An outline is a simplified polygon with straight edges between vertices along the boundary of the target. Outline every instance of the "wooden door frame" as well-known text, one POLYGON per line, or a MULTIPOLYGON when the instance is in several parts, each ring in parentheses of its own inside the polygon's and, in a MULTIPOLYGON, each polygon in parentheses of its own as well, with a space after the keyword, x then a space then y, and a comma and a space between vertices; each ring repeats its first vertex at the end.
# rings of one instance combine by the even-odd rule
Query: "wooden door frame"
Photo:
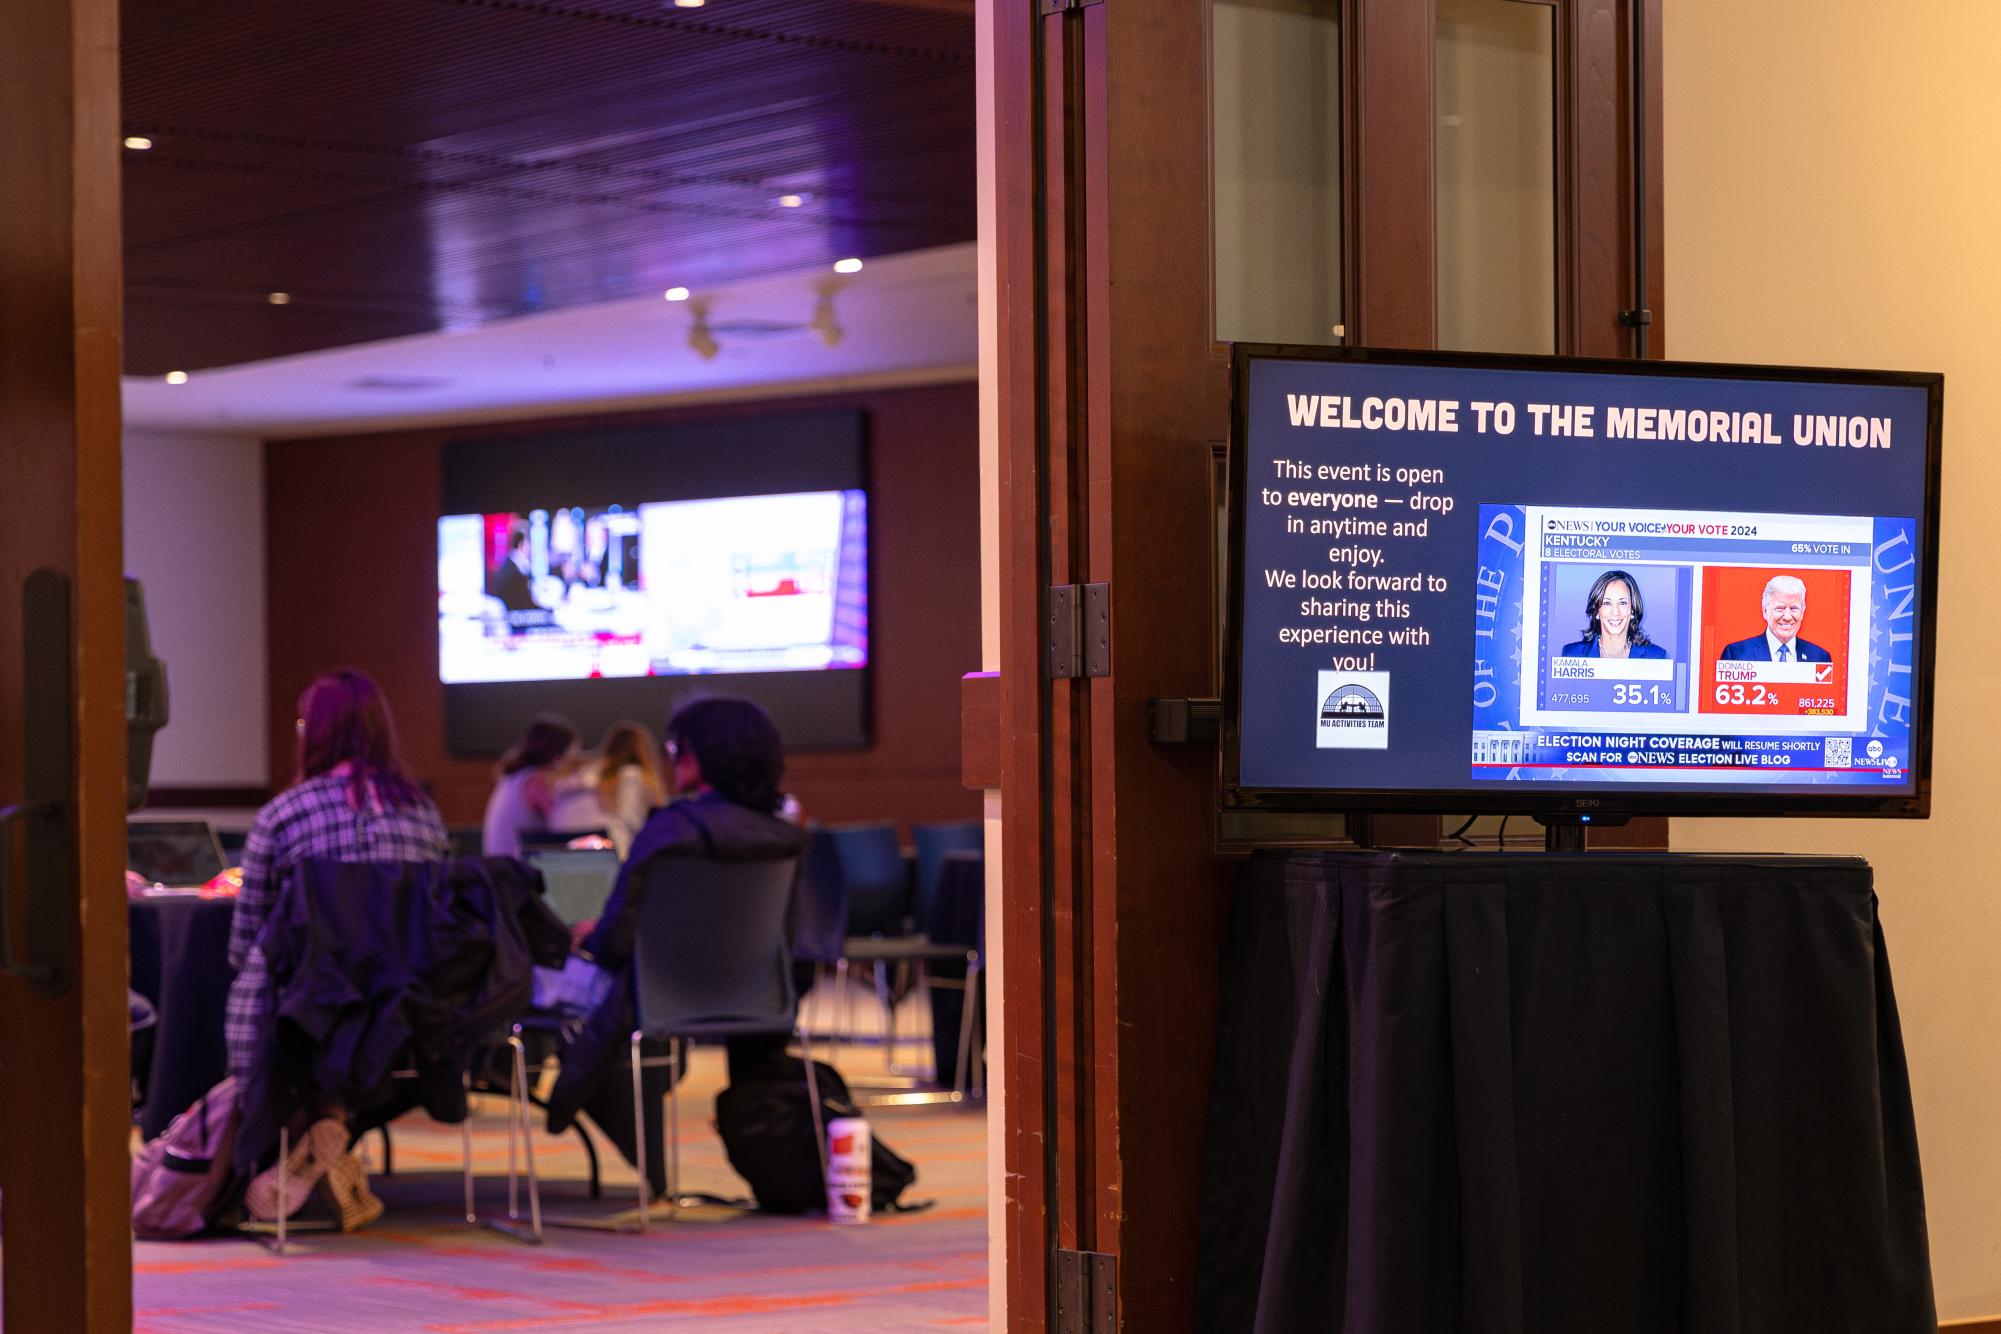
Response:
POLYGON ((126 1002, 124 603, 122 563, 120 398, 122 283, 117 0, 11 0, 0 58, 0 157, 11 169, 0 203, 0 479, 9 513, 0 530, 0 728, 0 801, 18 801, 24 783, 22 581, 30 569, 51 568, 69 580, 70 790, 54 829, 76 878, 71 945, 53 960, 68 985, 48 997, 18 977, 0 977, 0 1187, 10 1223, 0 1261, 6 1327, 47 1331, 126 1330, 131 1322, 129 1021, 126 1002))
MULTIPOLYGON (((1212 335, 1209 249, 1208 6, 1205 0, 1003 0, 986 11, 993 57, 997 425, 1000 502, 1002 893, 1005 1124, 1002 1133, 1008 1327, 1043 1330, 1060 1300, 1102 1316, 1106 1307, 1058 1284, 1057 1249, 1108 1254, 1119 1324, 1152 1332, 1190 1329, 1204 1129, 1229 866, 1214 855, 1214 752, 1153 746, 1145 735, 1148 697, 1215 694, 1214 651, 1202 594, 1213 580, 1209 443, 1226 432, 1227 360, 1212 335), (1049 586, 1100 581, 1111 585, 1110 676, 1051 680, 1045 672, 1049 586)), ((1433 11, 1430 0, 1344 0, 1348 323, 1352 341, 1424 347, 1435 341, 1431 82, 1433 11)), ((1563 350, 1616 356, 1631 288, 1632 232, 1620 220, 1631 188, 1624 129, 1602 123, 1627 109, 1624 4, 1647 4, 1657 41, 1659 0, 1558 0, 1559 336, 1563 350), (1623 183, 1619 202, 1605 205, 1607 182, 1623 183)), ((1648 201, 1654 356, 1660 349, 1658 94, 1649 97, 1648 201)), ((1368 833, 1435 842, 1436 819, 1372 823, 1368 833)))

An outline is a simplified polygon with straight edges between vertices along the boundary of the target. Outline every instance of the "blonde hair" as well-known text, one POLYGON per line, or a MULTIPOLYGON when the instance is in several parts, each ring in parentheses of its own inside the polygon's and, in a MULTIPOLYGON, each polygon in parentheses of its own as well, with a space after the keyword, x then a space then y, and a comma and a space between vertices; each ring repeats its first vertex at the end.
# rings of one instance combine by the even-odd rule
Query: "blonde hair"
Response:
POLYGON ((614 724, 606 733, 598 749, 599 771, 597 787, 601 804, 608 810, 616 809, 620 772, 627 767, 638 767, 651 807, 665 806, 668 798, 667 786, 661 771, 659 746, 645 724, 627 720, 614 724))

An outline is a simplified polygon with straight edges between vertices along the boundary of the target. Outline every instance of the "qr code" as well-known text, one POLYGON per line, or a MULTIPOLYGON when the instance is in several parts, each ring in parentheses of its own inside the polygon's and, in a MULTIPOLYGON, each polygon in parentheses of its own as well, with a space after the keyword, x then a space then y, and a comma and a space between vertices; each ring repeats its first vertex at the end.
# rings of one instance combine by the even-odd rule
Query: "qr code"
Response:
POLYGON ((1852 739, 1845 737, 1834 737, 1825 739, 1824 760, 1825 766, 1829 768, 1852 768, 1852 739))

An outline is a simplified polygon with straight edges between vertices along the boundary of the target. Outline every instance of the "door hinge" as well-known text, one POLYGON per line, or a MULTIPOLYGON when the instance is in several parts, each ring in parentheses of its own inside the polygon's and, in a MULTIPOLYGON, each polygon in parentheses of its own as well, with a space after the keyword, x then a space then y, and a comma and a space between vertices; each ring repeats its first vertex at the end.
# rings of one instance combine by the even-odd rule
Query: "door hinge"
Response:
POLYGON ((1639 309, 1623 310, 1619 313, 1617 323, 1623 327, 1641 327, 1650 326, 1653 322, 1653 313, 1647 309, 1639 309))
POLYGON ((1044 15, 1081 10, 1103 4, 1105 0, 1040 0, 1039 12, 1044 15))
POLYGON ((1119 1327, 1117 1299, 1116 1257, 1110 1254, 1059 1249, 1055 1250, 1056 1274, 1056 1307, 1053 1324, 1054 1334, 1117 1334, 1119 1327))
POLYGON ((1046 675, 1051 679, 1072 679, 1110 676, 1109 585, 1103 583, 1056 585, 1048 589, 1046 675))

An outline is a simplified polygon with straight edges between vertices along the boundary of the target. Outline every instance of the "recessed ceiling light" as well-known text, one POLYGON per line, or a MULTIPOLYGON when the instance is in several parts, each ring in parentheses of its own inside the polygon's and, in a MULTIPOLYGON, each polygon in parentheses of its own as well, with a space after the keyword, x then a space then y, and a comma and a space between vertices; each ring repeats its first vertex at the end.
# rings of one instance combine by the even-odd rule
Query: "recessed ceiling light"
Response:
POLYGON ((700 8, 704 6, 707 0, 673 0, 674 6, 678 8, 691 9, 700 8))
POLYGON ((691 294, 690 289, 684 286, 677 286, 667 289, 664 295, 665 300, 672 302, 679 302, 688 300, 691 294))
POLYGON ((266 296, 268 303, 275 306, 289 305, 291 299, 290 293, 281 291, 273 291, 266 296))
POLYGON ((861 271, 863 267, 863 261, 858 258, 843 258, 835 262, 833 266, 835 272, 843 274, 852 274, 861 271))
POLYGON ((153 141, 149 138, 142 136, 129 136, 124 138, 123 145, 126 149, 138 151, 150 150, 153 146, 153 141))
POLYGON ((791 209, 802 207, 810 197, 802 194, 793 193, 779 196, 776 201, 780 207, 791 209))
POLYGON ((181 385, 187 383, 189 379, 188 373, 176 370, 167 373, 164 378, 166 383, 170 385, 181 385))

